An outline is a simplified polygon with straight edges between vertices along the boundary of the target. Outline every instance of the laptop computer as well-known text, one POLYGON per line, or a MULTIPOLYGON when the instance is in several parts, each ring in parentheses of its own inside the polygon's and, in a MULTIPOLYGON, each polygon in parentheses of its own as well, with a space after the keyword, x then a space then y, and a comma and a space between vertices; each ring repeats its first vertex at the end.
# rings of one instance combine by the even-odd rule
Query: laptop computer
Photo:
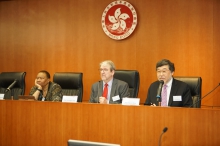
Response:
POLYGON ((76 140, 68 140, 68 146, 121 146, 118 144, 105 143, 97 142, 86 141, 76 140))

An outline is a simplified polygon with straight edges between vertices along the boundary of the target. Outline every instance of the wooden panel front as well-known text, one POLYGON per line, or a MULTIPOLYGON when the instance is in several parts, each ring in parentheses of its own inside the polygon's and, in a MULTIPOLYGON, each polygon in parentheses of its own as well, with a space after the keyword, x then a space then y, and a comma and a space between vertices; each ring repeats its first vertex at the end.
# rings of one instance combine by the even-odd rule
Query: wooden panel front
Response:
POLYGON ((220 144, 220 140, 218 137, 220 129, 218 125, 220 122, 220 110, 208 109, 173 108, 152 107, 144 106, 134 106, 108 105, 81 103, 61 103, 45 102, 23 101, 12 101, 0 101, 0 126, 0 146, 19 146, 30 145, 34 146, 43 145, 66 146, 68 139, 84 140, 91 141, 113 143, 121 144, 121 146, 148 145, 157 145, 158 143, 159 137, 164 127, 168 127, 168 131, 163 136, 161 141, 163 146, 178 145, 210 145, 214 146, 220 144))

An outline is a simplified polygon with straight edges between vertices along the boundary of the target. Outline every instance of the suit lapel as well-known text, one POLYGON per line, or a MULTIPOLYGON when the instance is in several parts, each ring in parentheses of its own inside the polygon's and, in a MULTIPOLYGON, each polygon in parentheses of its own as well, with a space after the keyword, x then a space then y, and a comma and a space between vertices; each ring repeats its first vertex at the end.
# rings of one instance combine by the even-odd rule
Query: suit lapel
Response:
POLYGON ((98 84, 98 97, 101 97, 103 93, 103 81, 101 80, 98 84))
POLYGON ((112 98, 115 94, 117 86, 117 79, 116 81, 113 77, 113 80, 111 90, 110 99, 112 102, 112 98))

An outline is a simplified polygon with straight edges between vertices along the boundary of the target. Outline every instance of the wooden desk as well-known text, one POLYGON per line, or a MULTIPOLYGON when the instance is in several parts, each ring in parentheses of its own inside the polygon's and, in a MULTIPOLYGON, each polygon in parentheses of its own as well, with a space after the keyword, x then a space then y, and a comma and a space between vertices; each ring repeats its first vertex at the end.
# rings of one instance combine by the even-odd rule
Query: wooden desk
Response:
POLYGON ((161 146, 175 146, 173 145, 194 146, 216 146, 220 144, 220 109, 201 109, 179 108, 167 108, 159 107, 137 106, 107 105, 83 103, 58 103, 48 102, 0 100, 0 146, 67 146, 67 140, 70 139, 94 141, 100 142, 117 143, 122 145, 120 146, 153 146, 158 145, 159 137, 164 127, 168 127, 168 131, 162 137, 161 146))

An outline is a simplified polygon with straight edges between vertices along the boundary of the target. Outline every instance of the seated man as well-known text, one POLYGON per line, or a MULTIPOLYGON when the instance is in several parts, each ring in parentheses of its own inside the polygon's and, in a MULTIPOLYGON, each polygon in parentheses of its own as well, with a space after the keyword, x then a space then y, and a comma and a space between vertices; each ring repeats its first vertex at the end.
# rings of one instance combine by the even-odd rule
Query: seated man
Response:
POLYGON ((50 75, 46 70, 45 72, 44 70, 39 72, 36 79, 35 80, 35 86, 32 87, 30 92, 29 94, 34 96, 36 100, 45 101, 62 101, 63 94, 62 93, 62 88, 56 83, 50 81, 50 75))
POLYGON ((156 68, 157 76, 158 81, 153 82, 150 86, 148 90, 147 98, 145 102, 145 105, 151 105, 156 106, 160 105, 160 101, 158 101, 157 95, 157 91, 161 80, 162 81, 164 82, 162 89, 161 96, 162 99, 161 102, 161 106, 166 106, 185 107, 191 107, 189 106, 193 103, 191 94, 189 86, 185 83, 181 81, 174 79, 173 76, 175 69, 174 64, 168 60, 164 59, 163 59, 156 64, 156 68))
POLYGON ((100 72, 101 78, 102 80, 97 82, 92 85, 91 93, 89 102, 93 103, 110 104, 118 104, 122 103, 122 98, 125 97, 129 97, 129 87, 127 83, 123 81, 116 79, 113 77, 115 72, 115 66, 113 62, 109 60, 107 60, 100 63, 100 72))

